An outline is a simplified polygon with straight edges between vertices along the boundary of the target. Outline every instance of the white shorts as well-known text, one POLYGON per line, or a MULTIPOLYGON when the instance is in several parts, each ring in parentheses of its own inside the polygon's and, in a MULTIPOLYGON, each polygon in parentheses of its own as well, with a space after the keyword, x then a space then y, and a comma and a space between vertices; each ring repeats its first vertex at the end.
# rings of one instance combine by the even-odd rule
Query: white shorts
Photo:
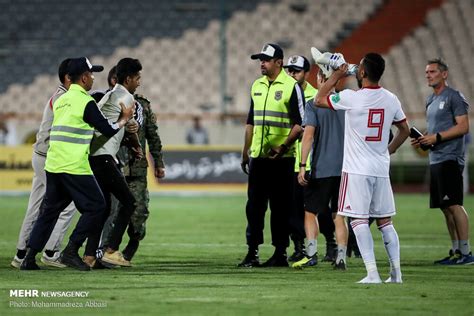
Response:
POLYGON ((342 172, 339 194, 338 209, 338 214, 343 216, 355 218, 381 218, 390 217, 396 214, 394 199, 390 179, 391 178, 367 176, 342 172))

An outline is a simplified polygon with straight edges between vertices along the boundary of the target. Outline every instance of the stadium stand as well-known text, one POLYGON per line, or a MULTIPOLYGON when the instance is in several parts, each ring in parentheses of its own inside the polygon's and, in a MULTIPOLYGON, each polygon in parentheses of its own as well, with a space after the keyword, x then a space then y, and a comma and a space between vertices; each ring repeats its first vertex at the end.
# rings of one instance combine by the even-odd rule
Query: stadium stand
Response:
MULTIPOLYGON (((229 114, 238 120, 210 127, 212 143, 240 144, 242 136, 242 120, 248 109, 250 84, 259 74, 258 65, 248 57, 258 51, 265 42, 277 42, 284 48, 286 57, 295 54, 310 55, 309 46, 315 46, 323 50, 336 50, 355 36, 367 22, 379 18, 388 7, 410 5, 409 0, 323 0, 319 1, 297 0, 243 0, 239 1, 207 0, 196 1, 188 0, 167 2, 146 0, 134 3, 125 0, 99 1, 20 0, 16 1, 0 0, 3 9, 0 13, 1 21, 8 21, 0 31, 0 70, 4 75, 0 77, 0 115, 16 116, 20 123, 27 118, 30 131, 36 127, 31 122, 41 116, 43 104, 58 83, 55 73, 58 64, 64 57, 86 55, 95 63, 103 64, 107 71, 96 75, 95 89, 106 88, 106 72, 122 57, 133 56, 141 60, 144 67, 141 93, 151 99, 155 110, 160 116, 160 127, 166 142, 172 144, 184 142, 184 129, 177 128, 176 122, 186 126, 186 118, 203 113, 205 118, 219 119, 222 114, 229 114), (72 23, 73 17, 81 17, 80 23, 72 23)), ((469 0, 422 0, 413 4, 426 6, 412 19, 408 19, 409 27, 403 26, 399 17, 395 28, 399 34, 386 48, 387 69, 382 84, 399 96, 409 117, 418 117, 422 123, 423 101, 430 91, 424 80, 424 65, 427 59, 436 56, 444 57, 451 66, 450 84, 462 91, 470 101, 473 97, 474 77, 469 74, 474 42, 473 2, 469 0)), ((402 9, 403 16, 407 16, 407 10, 402 9)))
MULTIPOLYGON (((178 2, 142 1, 133 4, 128 1, 100 2, 88 0, 79 2, 50 0, 46 2, 20 0, 9 4, 1 14, 2 19, 15 16, 1 33, 0 38, 5 44, 1 53, 0 72, 10 74, 0 79, 0 96, 1 112, 27 113, 41 115, 43 103, 36 100, 46 100, 57 82, 53 72, 59 61, 67 56, 87 55, 95 63, 101 63, 108 69, 124 56, 134 56, 140 59, 144 65, 142 93, 154 101, 158 111, 163 114, 180 115, 204 112, 220 114, 223 84, 221 78, 222 64, 220 32, 224 30, 227 47, 225 72, 227 85, 225 93, 229 102, 227 109, 232 113, 244 113, 248 106, 248 85, 258 75, 258 66, 249 59, 249 55, 260 49, 265 42, 272 41, 280 43, 285 49, 287 55, 301 53, 309 54, 309 44, 325 48, 339 36, 365 19, 381 4, 383 0, 321 1, 316 2, 287 0, 281 1, 182 1, 178 2), (226 20, 225 29, 221 29, 219 5, 225 5, 226 20), (80 23, 70 23, 71 17, 83 17, 80 23), (83 14, 92 11, 98 14, 83 14)), ((105 88, 105 74, 97 74, 94 89, 105 88)))
POLYGON ((427 60, 436 57, 442 57, 447 61, 450 67, 450 74, 449 83, 454 87, 462 92, 468 100, 472 100, 474 93, 474 79, 469 71, 472 67, 470 59, 474 52, 473 29, 473 22, 471 18, 474 13, 474 6, 472 1, 446 1, 439 9, 432 9, 427 15, 423 25, 413 30, 411 34, 403 38, 399 44, 391 48, 386 57, 392 71, 387 72, 382 83, 390 90, 397 91, 402 102, 406 108, 407 112, 414 114, 424 112, 423 104, 426 97, 432 91, 426 84, 424 77, 424 71, 427 60))

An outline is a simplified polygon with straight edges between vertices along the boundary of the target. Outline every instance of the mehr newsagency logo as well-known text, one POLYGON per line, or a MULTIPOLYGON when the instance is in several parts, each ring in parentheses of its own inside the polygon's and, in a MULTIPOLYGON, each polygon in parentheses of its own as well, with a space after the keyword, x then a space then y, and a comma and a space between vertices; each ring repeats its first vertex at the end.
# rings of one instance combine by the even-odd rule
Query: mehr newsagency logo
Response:
POLYGON ((10 299, 9 304, 9 308, 106 308, 108 305, 106 301, 92 299, 89 291, 43 291, 35 289, 10 289, 9 294, 10 299))

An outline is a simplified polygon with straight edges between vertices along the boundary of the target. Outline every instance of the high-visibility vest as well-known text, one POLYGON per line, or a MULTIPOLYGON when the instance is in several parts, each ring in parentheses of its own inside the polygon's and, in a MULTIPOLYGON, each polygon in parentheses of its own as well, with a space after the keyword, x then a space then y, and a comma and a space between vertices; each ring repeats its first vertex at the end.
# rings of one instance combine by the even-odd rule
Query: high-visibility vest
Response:
POLYGON ((76 84, 72 84, 67 92, 55 101, 53 105, 53 110, 54 116, 50 136, 50 143, 45 164, 45 170, 52 173, 65 173, 79 175, 92 175, 92 171, 90 167, 88 159, 90 143, 93 136, 94 128, 83 120, 84 112, 86 106, 89 102, 94 100, 82 87, 76 84))
MULTIPOLYGON (((251 89, 251 95, 253 102, 253 111, 254 119, 253 136, 250 151, 250 156, 254 158, 265 158, 269 157, 270 150, 284 143, 290 133, 292 126, 290 119, 288 110, 290 98, 294 88, 296 81, 284 71, 281 71, 275 80, 270 84, 266 76, 263 76, 254 82, 251 89)), ((294 143, 283 156, 286 157, 294 157, 295 153, 294 143)))
MULTIPOLYGON (((308 81, 304 90, 305 102, 307 102, 314 99, 318 91, 317 89, 312 86, 308 81)), ((296 153, 295 168, 295 172, 299 172, 300 168, 299 165, 301 162, 301 152, 302 144, 300 140, 299 139, 295 141, 296 147, 296 153)), ((312 153, 310 152, 307 159, 306 166, 306 171, 309 171, 311 168, 310 163, 311 165, 311 155, 312 153)))

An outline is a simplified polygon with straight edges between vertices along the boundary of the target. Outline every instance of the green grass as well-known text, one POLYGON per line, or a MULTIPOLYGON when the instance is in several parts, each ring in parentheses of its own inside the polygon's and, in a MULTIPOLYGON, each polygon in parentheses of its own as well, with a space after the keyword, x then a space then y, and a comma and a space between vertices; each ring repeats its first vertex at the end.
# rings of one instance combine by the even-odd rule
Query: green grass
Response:
MULTIPOLYGON (((18 271, 9 267, 9 263, 15 252, 16 239, 27 203, 27 197, 0 197, 0 315, 22 314, 139 315, 143 314, 158 315, 341 315, 474 315, 474 266, 439 267, 432 264, 433 260, 445 256, 450 245, 441 211, 427 209, 428 197, 424 195, 398 195, 396 199, 398 213, 394 221, 400 237, 404 284, 360 285, 354 283, 366 275, 361 259, 349 259, 347 272, 333 271, 329 263, 320 263, 316 268, 297 271, 287 268, 259 269, 237 269, 236 265, 246 253, 244 232, 246 224, 244 196, 166 197, 154 197, 151 201, 151 214, 148 224, 148 233, 134 261, 135 267, 82 273, 70 269, 60 270, 51 268, 38 271, 18 271), (40 291, 70 290, 89 291, 89 300, 106 302, 107 308, 9 308, 9 301, 78 302, 86 304, 87 298, 9 298, 10 289, 36 289, 40 291)), ((376 256, 382 278, 387 278, 389 267, 380 234, 372 227, 376 248, 376 256)), ((273 250, 269 243, 269 226, 267 222, 266 244, 260 248, 263 261, 270 256, 273 250)), ((464 204, 473 217, 474 197, 469 197, 464 204)), ((324 254, 324 238, 320 237, 319 252, 324 254)))

